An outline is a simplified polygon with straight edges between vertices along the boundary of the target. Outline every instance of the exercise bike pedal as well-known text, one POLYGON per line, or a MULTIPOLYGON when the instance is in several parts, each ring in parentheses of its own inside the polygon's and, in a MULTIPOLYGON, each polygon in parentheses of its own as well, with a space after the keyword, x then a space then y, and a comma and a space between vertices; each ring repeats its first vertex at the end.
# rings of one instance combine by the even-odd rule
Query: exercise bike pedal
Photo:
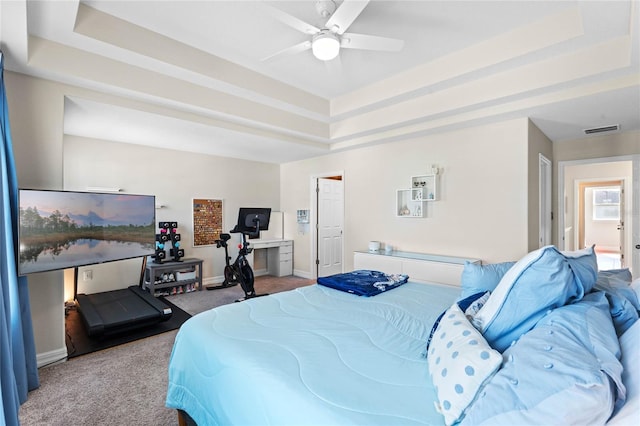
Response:
POLYGON ((235 300, 235 302, 240 302, 248 300, 255 298, 270 295, 267 293, 263 294, 257 294, 246 296, 242 298, 235 300))
POLYGON ((237 282, 232 282, 234 283, 224 283, 219 285, 209 286, 205 286, 205 289, 208 290, 215 290, 233 287, 234 286, 238 284, 237 282))

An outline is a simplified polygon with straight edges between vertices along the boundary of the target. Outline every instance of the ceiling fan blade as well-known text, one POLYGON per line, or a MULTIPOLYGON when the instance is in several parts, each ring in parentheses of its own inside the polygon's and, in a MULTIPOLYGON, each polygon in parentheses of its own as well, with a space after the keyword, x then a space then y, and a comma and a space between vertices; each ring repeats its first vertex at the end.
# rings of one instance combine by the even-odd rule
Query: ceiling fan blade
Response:
POLYGON ((301 43, 300 43, 290 47, 277 52, 262 59, 262 61, 266 61, 276 57, 287 56, 293 55, 307 50, 311 49, 311 41, 306 41, 301 43))
POLYGON ((404 45, 404 40, 369 35, 350 33, 346 33, 342 35, 341 42, 341 47, 345 48, 371 50, 384 51, 401 51, 404 45))
POLYGON ((335 33, 342 35, 347 30, 368 4, 370 0, 344 0, 343 2, 333 14, 324 26, 335 33))
POLYGON ((264 8, 275 18, 285 24, 305 34, 312 35, 319 33, 320 29, 310 24, 283 11, 265 3, 261 2, 257 2, 260 6, 264 8))

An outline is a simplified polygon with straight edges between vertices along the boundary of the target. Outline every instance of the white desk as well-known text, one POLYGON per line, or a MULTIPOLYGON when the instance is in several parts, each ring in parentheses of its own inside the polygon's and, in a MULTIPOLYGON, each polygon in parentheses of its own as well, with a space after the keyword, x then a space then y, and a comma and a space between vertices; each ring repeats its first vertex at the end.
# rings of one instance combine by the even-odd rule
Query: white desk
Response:
POLYGON ((248 258, 256 276, 268 274, 279 277, 292 275, 293 271, 293 240, 277 239, 251 239, 249 247, 254 249, 248 258), (259 257, 263 253, 256 253, 264 250, 266 257, 266 271, 264 268, 265 265, 254 265, 254 256, 259 257))

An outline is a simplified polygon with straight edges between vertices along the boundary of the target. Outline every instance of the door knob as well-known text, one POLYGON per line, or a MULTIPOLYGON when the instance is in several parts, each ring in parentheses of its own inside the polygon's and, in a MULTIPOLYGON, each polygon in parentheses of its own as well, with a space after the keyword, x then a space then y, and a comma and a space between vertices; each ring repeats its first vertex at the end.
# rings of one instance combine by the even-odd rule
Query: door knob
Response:
POLYGON ((636 249, 640 249, 640 244, 638 244, 636 245, 635 246, 636 249))

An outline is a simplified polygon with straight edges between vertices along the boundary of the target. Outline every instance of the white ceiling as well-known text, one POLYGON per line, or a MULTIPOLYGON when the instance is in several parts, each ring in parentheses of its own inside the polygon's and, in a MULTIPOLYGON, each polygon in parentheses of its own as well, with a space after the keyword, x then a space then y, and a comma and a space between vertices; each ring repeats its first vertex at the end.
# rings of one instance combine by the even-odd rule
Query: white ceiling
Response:
MULTIPOLYGON (((66 134, 278 163, 293 161, 326 153, 511 118, 528 117, 553 141, 582 138, 586 128, 620 123, 621 131, 640 130, 639 2, 635 1, 370 1, 348 31, 405 40, 401 53, 342 49, 339 60, 322 63, 308 51, 265 61, 261 59, 310 38, 279 21, 257 1, 47 1, 1 0, 0 5, 0 40, 7 69, 74 85, 65 98, 64 130, 66 134)), ((312 1, 273 1, 270 5, 317 26, 324 25, 312 1)))

